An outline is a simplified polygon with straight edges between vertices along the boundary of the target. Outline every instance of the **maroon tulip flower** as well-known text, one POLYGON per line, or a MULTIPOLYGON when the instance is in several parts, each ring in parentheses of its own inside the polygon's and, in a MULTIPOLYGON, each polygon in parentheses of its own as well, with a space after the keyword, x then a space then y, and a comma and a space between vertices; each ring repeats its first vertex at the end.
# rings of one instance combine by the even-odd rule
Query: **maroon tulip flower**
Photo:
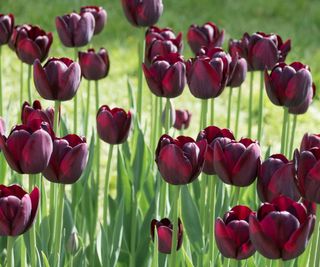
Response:
POLYGON ((163 7, 162 0, 138 0, 140 1, 132 0, 122 0, 122 5, 125 15, 128 20, 133 26, 139 27, 148 27, 153 25, 157 23, 163 11, 163 7))
POLYGON ((42 62, 47 58, 53 39, 51 32, 47 33, 43 30, 37 26, 29 25, 22 25, 15 27, 10 40, 9 45, 16 53, 19 59, 23 62, 27 64, 32 65, 36 59, 42 62))
POLYGON ((260 148, 257 142, 247 138, 243 138, 238 142, 225 137, 216 140, 213 147, 214 153, 214 169, 216 173, 223 182, 229 184, 242 187, 251 185, 257 176, 258 171, 260 164, 260 148))
POLYGON ((158 143, 155 160, 157 164, 160 173, 166 182, 170 184, 177 185, 181 185, 190 183, 194 181, 199 175, 202 169, 204 161, 204 157, 206 150, 207 144, 206 140, 202 140, 195 142, 192 138, 185 136, 180 136, 175 139, 166 134, 162 135, 158 143))
POLYGON ((230 55, 225 52, 220 48, 213 48, 209 50, 203 48, 196 58, 190 59, 188 60, 186 65, 187 71, 187 81, 192 95, 198 98, 205 99, 214 98, 219 96, 222 92, 226 85, 228 80, 230 67, 231 59, 230 55))
POLYGON ((287 196, 296 201, 300 200, 300 194, 296 185, 295 180, 295 173, 294 166, 293 162, 288 160, 284 155, 280 154, 276 154, 271 156, 261 164, 260 169, 258 174, 257 187, 258 196, 262 202, 271 202, 275 198, 281 195, 287 196))
POLYGON ((70 134, 66 136, 61 138, 56 138, 53 143, 53 150, 48 167, 43 171, 44 177, 48 180, 55 183, 68 184, 73 184, 79 179, 87 164, 88 158, 88 147, 86 143, 86 139, 84 137, 80 137, 74 134, 70 134))
POLYGON ((269 97, 272 103, 276 105, 288 107, 296 107, 301 105, 310 98, 310 94, 313 95, 314 85, 312 81, 311 73, 309 67, 299 62, 295 62, 289 65, 282 63, 276 64, 269 75, 266 69, 265 71, 265 78, 266 90, 269 97))
POLYGON ((0 236, 17 236, 22 234, 26 232, 33 224, 38 210, 40 194, 39 190, 36 186, 30 194, 29 194, 22 189, 19 185, 12 185, 10 186, 0 185, 0 236))
POLYGON ((304 100, 301 104, 297 106, 293 106, 288 108, 288 112, 291 114, 295 114, 297 115, 306 113, 315 96, 316 92, 316 88, 314 84, 312 86, 312 90, 308 90, 307 95, 304 100))
POLYGON ((81 72, 80 65, 70 59, 66 58, 50 58, 42 68, 40 63, 37 59, 34 64, 34 80, 35 86, 39 94, 45 99, 49 100, 53 100, 66 101, 72 99, 76 93, 80 84, 81 76, 81 72))
POLYGON ((35 174, 42 172, 48 165, 51 154, 53 150, 51 132, 47 129, 51 127, 46 123, 39 120, 33 120, 29 125, 18 125, 14 127, 7 139, 4 135, 0 136, 0 147, 10 167, 18 173, 35 174))
POLYGON ((115 108, 111 109, 106 105, 102 105, 98 111, 96 120, 97 122, 97 129, 99 137, 105 142, 111 145, 124 143, 127 139, 131 129, 132 120, 131 111, 126 112, 126 111, 120 108, 115 108))
POLYGON ((223 43, 224 39, 224 30, 219 30, 219 28, 212 22, 208 22, 201 26, 193 25, 195 24, 191 25, 188 31, 187 37, 188 43, 190 47, 194 54, 197 54, 203 46, 204 47, 210 48, 217 47, 221 47, 223 43))
POLYGON ((262 204, 257 213, 257 217, 251 215, 249 221, 250 239, 256 250, 264 256, 270 259, 276 259, 289 260, 297 257, 303 253, 307 245, 313 229, 316 215, 308 214, 304 204, 296 202, 285 196, 281 196, 268 203, 262 204))
POLYGON ((225 137, 231 139, 229 140, 233 140, 235 139, 232 132, 228 129, 221 129, 215 126, 209 126, 203 130, 198 134, 197 141, 205 139, 208 143, 207 150, 205 154, 205 160, 204 164, 203 169, 202 171, 207 174, 211 175, 216 173, 214 166, 214 145, 216 141, 220 138, 225 137))
POLYGON ((91 13, 94 17, 95 21, 94 35, 96 35, 100 33, 103 29, 106 23, 107 18, 107 14, 106 10, 102 7, 96 6, 85 6, 80 8, 80 15, 82 15, 86 12, 87 12, 91 13))
POLYGON ((146 45, 145 50, 145 64, 149 67, 153 59, 157 56, 161 56, 165 58, 171 53, 181 53, 183 44, 182 43, 182 35, 180 32, 177 37, 176 37, 173 31, 169 28, 165 28, 161 29, 155 26, 152 26, 147 30, 145 40, 146 45))
MULTIPOLYGON (((158 248, 159 252, 166 254, 171 254, 172 242, 173 226, 170 220, 166 218, 165 218, 158 221, 154 218, 151 222, 151 235, 153 242, 154 240, 154 232, 156 227, 158 239, 158 248)), ((178 222, 178 232, 177 241, 178 239, 177 246, 177 251, 181 248, 183 239, 183 226, 179 217, 178 222)))
POLYGON ((175 112, 175 121, 173 127, 178 130, 183 130, 188 128, 189 126, 192 115, 188 110, 182 110, 176 109, 175 112))
POLYGON ((230 87, 234 88, 235 87, 240 87, 243 82, 245 81, 247 72, 247 61, 243 58, 239 57, 239 55, 237 54, 231 54, 232 56, 232 60, 230 64, 230 73, 228 79, 227 86, 230 87))
POLYGON ((302 139, 300 146, 300 150, 301 152, 306 150, 310 150, 310 149, 315 147, 320 148, 320 134, 313 134, 305 133, 302 139))
POLYGON ((4 119, 1 117, 0 118, 0 135, 5 135, 6 127, 4 119))
POLYGON ((54 109, 51 107, 44 110, 41 105, 40 101, 36 100, 34 100, 32 107, 28 102, 24 102, 22 109, 21 116, 21 120, 23 124, 27 125, 33 120, 40 120, 49 124, 51 128, 53 128, 54 116, 54 109))
POLYGON ((8 43, 11 37, 12 33, 14 29, 14 18, 13 14, 3 15, 5 14, 0 14, 0 45, 3 45, 8 43))
POLYGON ((56 26, 59 37, 64 46, 69 47, 81 47, 87 45, 91 40, 93 36, 95 29, 95 19, 91 12, 82 12, 80 15, 76 13, 72 13, 62 16, 56 17, 56 26))
POLYGON ((255 216, 255 213, 248 207, 239 205, 234 207, 229 211, 225 213, 223 219, 217 217, 215 224, 215 239, 219 250, 223 256, 227 258, 231 258, 239 260, 246 259, 253 255, 255 253, 255 249, 250 240, 249 235, 249 215, 255 216))
POLYGON ((88 80, 99 80, 107 76, 109 71, 110 63, 108 53, 106 49, 102 48, 96 54, 94 49, 90 49, 89 48, 87 52, 79 52, 79 61, 81 69, 82 75, 88 80))
POLYGON ((178 96, 182 94, 185 85, 186 77, 186 70, 184 61, 181 55, 176 53, 177 54, 170 54, 165 57, 157 56, 153 61, 149 68, 143 63, 143 69, 148 85, 150 89, 156 96, 169 98, 173 98, 178 96))

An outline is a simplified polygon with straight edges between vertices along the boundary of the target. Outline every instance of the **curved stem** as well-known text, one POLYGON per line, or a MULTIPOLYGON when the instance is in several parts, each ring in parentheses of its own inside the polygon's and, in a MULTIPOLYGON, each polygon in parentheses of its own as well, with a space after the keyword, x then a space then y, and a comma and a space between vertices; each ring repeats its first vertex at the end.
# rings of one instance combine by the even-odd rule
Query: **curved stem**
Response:
POLYGON ((237 104, 236 114, 235 125, 235 136, 237 139, 238 135, 239 121, 240 113, 241 97, 241 92, 242 90, 241 85, 238 89, 237 104))
POLYGON ((262 135, 263 121, 263 105, 264 87, 264 73, 262 70, 260 73, 260 87, 259 104, 259 110, 258 125, 258 129, 257 140, 261 142, 262 135))
POLYGON ((251 138, 252 134, 252 116, 253 110, 252 112, 253 92, 253 87, 254 73, 252 70, 250 77, 250 88, 249 97, 248 114, 248 138, 251 138))
POLYGON ((32 103, 31 92, 31 74, 32 72, 31 65, 28 65, 28 88, 27 86, 28 90, 28 100, 31 106, 32 103))
POLYGON ((229 89, 228 105, 227 121, 227 128, 230 129, 231 119, 231 110, 232 94, 233 89, 231 86, 229 89))
POLYGON ((106 170, 105 182, 104 189, 104 198, 103 215, 103 219, 104 227, 106 227, 107 223, 107 219, 109 206, 108 203, 109 193, 109 189, 110 173, 111 165, 113 150, 114 145, 110 145, 108 155, 106 170))
POLYGON ((14 264, 13 249, 15 238, 11 236, 8 236, 7 239, 7 267, 12 267, 16 266, 14 264))
POLYGON ((89 114, 90 112, 90 80, 88 80, 87 83, 87 95, 86 110, 85 125, 85 129, 84 131, 86 137, 88 133, 89 114))

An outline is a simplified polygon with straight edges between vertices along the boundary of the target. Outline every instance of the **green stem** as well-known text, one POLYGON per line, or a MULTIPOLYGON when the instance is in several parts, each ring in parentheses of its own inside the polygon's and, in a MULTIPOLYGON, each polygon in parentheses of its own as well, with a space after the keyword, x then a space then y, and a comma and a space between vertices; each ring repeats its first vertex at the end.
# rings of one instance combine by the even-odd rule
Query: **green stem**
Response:
POLYGON ((88 80, 87 85, 87 96, 86 109, 85 126, 85 130, 84 132, 86 137, 88 133, 89 114, 90 112, 90 80, 88 80))
POLYGON ((180 194, 180 186, 178 185, 176 185, 173 187, 174 191, 173 198, 172 203, 173 201, 172 210, 172 223, 173 227, 172 242, 170 259, 169 263, 169 267, 176 267, 177 265, 176 263, 177 259, 177 255, 176 257, 177 252, 178 236, 178 226, 179 210, 178 206, 180 194))
POLYGON ((238 135, 239 121, 240 113, 241 97, 241 92, 242 90, 241 85, 238 89, 237 104, 236 114, 235 125, 235 136, 237 139, 238 135))
POLYGON ((104 227, 108 226, 107 225, 107 220, 109 205, 108 206, 109 191, 110 173, 111 165, 113 150, 114 145, 110 145, 108 155, 107 163, 105 180, 104 191, 104 198, 103 215, 103 219, 104 227))
POLYGON ((28 90, 28 100, 31 106, 32 103, 31 92, 31 74, 32 72, 31 65, 28 65, 28 85, 27 83, 28 87, 27 86, 28 90))
POLYGON ((14 265, 13 248, 15 240, 15 237, 9 236, 7 238, 7 267, 12 267, 16 266, 14 265))
POLYGON ((310 255, 309 256, 310 262, 309 260, 309 265, 314 267, 318 267, 319 264, 317 264, 316 259, 317 258, 316 256, 318 252, 318 243, 319 233, 319 229, 320 215, 319 217, 320 211, 320 206, 318 205, 317 204, 317 208, 316 215, 317 213, 316 220, 314 231, 312 237, 309 242, 312 242, 312 246, 310 255))
MULTIPOLYGON (((2 118, 3 112, 3 93, 2 89, 3 91, 2 82, 2 47, 0 44, 0 115, 2 118)), ((20 104, 22 104, 21 101, 20 104)))
POLYGON ((253 109, 252 111, 253 97, 253 87, 254 75, 254 71, 251 71, 250 80, 250 88, 249 97, 248 114, 248 138, 251 138, 252 134, 252 117, 253 109))
POLYGON ((289 149, 289 153, 288 156, 291 157, 293 152, 293 147, 294 143, 295 133, 297 121, 297 116, 296 113, 293 117, 293 120, 291 133, 291 137, 289 149))
POLYGON ((152 119, 152 128, 150 132, 151 132, 150 141, 151 139, 151 151, 155 151, 156 142, 158 133, 158 126, 157 119, 156 119, 158 114, 161 114, 162 117, 162 111, 158 112, 159 104, 158 97, 152 95, 152 99, 153 99, 155 103, 155 107, 154 108, 152 104, 152 115, 151 113, 152 119))
POLYGON ((278 262, 277 266, 279 267, 283 267, 284 265, 284 263, 282 259, 279 259, 278 262))
POLYGON ((229 89, 228 105, 227 121, 227 128, 230 129, 231 119, 231 110, 232 94, 233 89, 231 86, 229 89))
POLYGON ((237 186, 233 189, 235 189, 234 192, 232 201, 233 205, 234 206, 238 205, 240 197, 240 193, 241 187, 237 186))
POLYGON ((26 249, 23 237, 21 240, 20 238, 20 267, 25 267, 26 265, 26 249))
POLYGON ((285 151, 286 134, 286 131, 287 127, 286 127, 288 115, 288 110, 285 106, 284 108, 283 117, 282 129, 281 140, 281 147, 280 151, 283 155, 285 151))
POLYGON ((54 132, 55 132, 58 137, 59 135, 58 131, 59 129, 59 124, 60 108, 60 104, 61 102, 57 100, 56 102, 55 100, 54 113, 54 132))
MULTIPOLYGON (((100 186, 100 148, 101 142, 99 137, 97 135, 96 142, 96 152, 95 150, 96 156, 96 171, 97 187, 99 190, 100 186)), ((98 81, 95 81, 95 98, 96 112, 98 112, 99 108, 99 94, 98 81)), ((96 217, 98 220, 98 209, 99 205, 97 205, 96 217)), ((96 196, 96 200, 98 203, 99 194, 97 194, 96 196)))
MULTIPOLYGON (((78 113, 78 109, 77 92, 76 95, 74 97, 74 108, 73 110, 74 116, 73 129, 75 134, 77 133, 77 129, 78 113)), ((78 59, 78 51, 76 47, 74 50, 75 55, 74 53, 74 61, 76 62, 78 59)))
POLYGON ((284 152, 286 156, 289 151, 289 147, 290 133, 290 115, 288 114, 286 129, 286 136, 285 143, 284 152))
POLYGON ((263 121, 263 106, 264 88, 264 73, 262 70, 260 73, 260 87, 259 104, 259 110, 258 125, 258 129, 257 140, 261 142, 262 135, 263 121))
POLYGON ((210 124, 213 125, 214 125, 214 120, 215 106, 215 100, 213 97, 211 100, 211 113, 210 124))
POLYGON ((131 239, 130 249, 129 266, 131 267, 135 267, 136 265, 136 242, 137 224, 137 209, 138 209, 136 197, 137 195, 135 192, 134 188, 133 186, 132 193, 132 215, 133 213, 132 220, 132 224, 131 239))
MULTIPOLYGON (((164 124, 165 128, 165 133, 168 134, 169 134, 169 131, 171 127, 170 120, 170 99, 168 98, 166 99, 165 110, 165 123, 164 121, 165 125, 164 124)), ((160 115, 161 116, 162 116, 161 112, 160 115)))
MULTIPOLYGON (((36 240, 36 235, 35 230, 36 224, 35 224, 30 228, 29 232, 30 248, 32 248, 30 251, 31 266, 37 266, 36 253, 37 249, 36 240)), ((36 175, 30 174, 29 177, 29 192, 33 192, 31 191, 33 190, 36 177, 36 175)))
POLYGON ((215 189, 217 176, 211 176, 209 182, 209 193, 208 191, 209 199, 209 214, 208 218, 209 222, 209 253, 208 255, 209 259, 208 263, 209 261, 210 266, 212 266, 214 261, 213 254, 214 256, 214 247, 215 243, 214 236, 214 229, 213 225, 215 221, 215 189))
MULTIPOLYGON (((23 100, 23 85, 24 81, 22 80, 24 80, 23 69, 23 63, 21 60, 20 67, 20 102, 18 103, 22 104, 23 100)), ((30 105, 32 104, 31 102, 30 105)))
POLYGON ((139 40, 138 49, 138 86, 137 105, 137 112, 139 121, 141 122, 142 103, 142 99, 143 81, 143 77, 142 64, 144 60, 144 53, 145 35, 145 30, 146 29, 142 28, 142 36, 143 36, 142 40, 139 40))

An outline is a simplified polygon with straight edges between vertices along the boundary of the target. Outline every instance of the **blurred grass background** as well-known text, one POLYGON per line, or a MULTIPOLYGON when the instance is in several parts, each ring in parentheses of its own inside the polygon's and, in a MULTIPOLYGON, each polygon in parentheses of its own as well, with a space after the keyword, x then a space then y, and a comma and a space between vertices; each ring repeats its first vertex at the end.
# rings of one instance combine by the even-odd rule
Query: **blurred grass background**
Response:
MULTIPOLYGON (((315 83, 319 86, 320 74, 320 48, 319 44, 320 36, 320 1, 314 0, 286 0, 282 1, 274 0, 247 0, 243 1, 225 0, 185 0, 181 1, 163 0, 164 6, 164 12, 157 26, 170 27, 176 32, 182 31, 185 39, 189 25, 193 23, 202 24, 210 20, 226 30, 225 49, 229 38, 239 39, 245 31, 250 33, 260 31, 277 33, 285 40, 291 37, 292 43, 292 49, 286 62, 301 61, 311 67, 315 83)), ((108 16, 107 24, 103 32, 99 36, 95 36, 91 45, 97 49, 102 46, 108 49, 111 63, 109 76, 100 83, 101 104, 115 105, 128 109, 127 84, 127 78, 136 86, 137 62, 137 47, 138 41, 143 35, 143 30, 132 27, 127 21, 123 14, 120 0, 111 0, 107 1, 97 0, 34 0, 30 1, 20 0, 1 0, 0 5, 1 13, 14 13, 17 24, 27 23, 38 24, 47 31, 52 31, 54 35, 54 40, 50 56, 60 57, 64 56, 73 57, 75 51, 62 46, 55 30, 55 17, 74 11, 78 12, 80 7, 84 5, 101 5, 107 10, 108 16)), ((3 52, 3 57, 5 101, 7 108, 4 116, 10 129, 17 121, 12 115, 18 113, 21 105, 18 101, 20 64, 15 55, 6 47, 3 52)), ((279 147, 282 121, 282 109, 271 104, 265 94, 264 131, 263 146, 272 145, 272 153, 276 153, 279 147)), ((186 86, 183 96, 174 99, 175 108, 190 109, 193 115, 191 126, 186 133, 196 138, 200 113, 200 100, 193 98, 186 86)), ((318 100, 316 100, 305 115, 299 116, 296 134, 296 145, 300 140, 304 132, 320 132, 318 125, 320 121, 318 100)), ((216 101, 216 125, 224 128, 226 124, 227 95, 227 89, 216 101)), ((247 116, 248 78, 243 89, 242 113, 240 119, 240 135, 246 136, 247 131, 246 120, 247 116)), ((150 95, 146 84, 144 84, 144 121, 149 121, 150 95)), ((255 74, 254 110, 257 115, 259 81, 259 75, 255 74)), ((83 80, 80 89, 80 101, 84 103, 86 93, 87 81, 83 80)), ((72 102, 62 104, 68 112, 69 121, 72 121, 72 102)), ((92 102, 90 124, 93 128, 95 124, 95 113, 94 102, 92 102)), ((184 55, 186 59, 193 56, 185 40, 184 47, 184 55)), ((235 113, 236 92, 234 92, 234 105, 233 109, 235 113)), ((37 92, 33 89, 34 98, 39 98, 37 92)))

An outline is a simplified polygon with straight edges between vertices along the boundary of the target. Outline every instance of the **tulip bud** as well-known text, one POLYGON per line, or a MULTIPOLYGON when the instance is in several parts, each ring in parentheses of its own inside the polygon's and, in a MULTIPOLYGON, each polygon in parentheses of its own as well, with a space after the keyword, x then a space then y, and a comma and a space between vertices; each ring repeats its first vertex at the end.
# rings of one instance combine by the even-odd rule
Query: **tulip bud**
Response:
POLYGON ((141 0, 137 1, 133 0, 122 0, 122 4, 123 10, 127 19, 132 25, 137 27, 142 26, 144 27, 151 26, 157 23, 163 11, 163 7, 162 0, 141 0))
POLYGON ((301 152, 306 150, 310 150, 312 148, 316 147, 320 148, 320 134, 313 134, 305 133, 302 139, 300 146, 300 150, 301 152))
POLYGON ((285 196, 280 196, 272 201, 271 203, 263 203, 259 209, 256 216, 251 215, 249 221, 250 238, 253 245, 260 254, 269 259, 277 259, 288 260, 296 258, 304 252, 310 238, 315 220, 315 216, 307 213, 307 210, 303 203, 296 202, 285 196))
POLYGON ((174 124, 176 119, 176 115, 174 107, 172 102, 169 98, 166 102, 165 108, 164 109, 162 113, 162 124, 164 128, 165 130, 168 125, 170 129, 174 124), (168 118, 166 118, 166 110, 168 113, 168 118))
POLYGON ((161 29, 155 26, 152 26, 147 30, 145 40, 145 64, 149 67, 153 60, 157 56, 161 56, 165 58, 171 53, 182 53, 182 33, 179 33, 177 37, 175 35, 173 31, 169 28, 165 28, 161 29))
POLYGON ((54 113, 54 109, 52 108, 42 109, 42 107, 40 101, 36 100, 33 102, 33 106, 29 106, 31 105, 27 102, 24 102, 23 107, 22 105, 21 119, 22 123, 26 125, 30 123, 33 120, 40 120, 44 122, 47 122, 53 129, 54 113))
POLYGON ((56 17, 56 28, 60 39, 64 46, 69 47, 81 47, 86 45, 90 42, 95 30, 95 19, 91 12, 82 12, 80 15, 74 12, 63 16, 56 17))
POLYGON ((178 96, 182 94, 185 84, 186 78, 186 70, 184 62, 182 56, 178 54, 170 54, 166 57, 157 56, 153 61, 149 68, 143 63, 143 69, 145 76, 147 82, 151 92, 160 97, 173 98, 178 96))
POLYGON ((3 15, 5 14, 0 14, 0 46, 8 43, 11 37, 12 33, 14 29, 14 18, 13 14, 3 15))
POLYGON ((245 206, 234 206, 231 210, 224 214, 223 219, 217 217, 215 224, 215 239, 219 250, 223 256, 227 258, 231 258, 239 260, 246 259, 253 255, 255 253, 255 249, 250 240, 249 235, 249 215, 255 216, 255 213, 249 208, 245 206))
POLYGON ((187 129, 189 126, 192 115, 188 110, 182 110, 176 109, 175 112, 175 121, 173 126, 175 129, 180 130, 187 129))
POLYGON ((97 125, 97 129, 99 137, 105 142, 111 144, 119 144, 124 143, 127 139, 131 129, 132 119, 131 112, 129 111, 126 113, 122 108, 115 108, 111 109, 106 105, 102 105, 98 111, 96 119, 97 125))
POLYGON ((218 27, 212 22, 208 22, 201 26, 195 25, 191 25, 188 31, 187 37, 188 43, 190 47, 194 54, 197 54, 203 46, 204 47, 210 48, 217 47, 221 47, 223 43, 224 39, 224 30, 220 31, 218 27))
POLYGON ((94 6, 85 6, 80 8, 80 15, 82 15, 86 12, 90 12, 94 17, 95 21, 94 35, 96 35, 100 33, 103 29, 106 23, 107 18, 107 14, 106 10, 102 7, 94 6))
POLYGON ((227 86, 234 88, 235 87, 240 87, 241 85, 244 81, 246 77, 247 71, 247 63, 245 59, 238 56, 238 54, 231 54, 232 56, 232 60, 230 64, 230 74, 228 78, 227 86))
MULTIPOLYGON (((160 253, 169 254, 171 253, 172 243, 173 226, 170 220, 166 218, 159 220, 158 222, 155 218, 151 222, 151 236, 153 241, 154 239, 154 231, 156 227, 158 239, 158 249, 160 253)), ((181 248, 183 239, 183 226, 181 222, 180 217, 178 220, 177 247, 177 251, 181 248)))
POLYGON ((79 244, 78 233, 76 231, 72 231, 72 233, 70 235, 66 245, 67 252, 71 254, 71 255, 75 255, 78 252, 79 248, 79 244))
POLYGON ((191 138, 186 136, 180 136, 175 139, 165 134, 160 139, 157 146, 155 159, 160 173, 165 181, 171 184, 176 185, 181 185, 190 183, 194 181, 199 175, 202 169, 204 161, 204 157, 206 150, 207 144, 206 140, 203 140, 196 142, 191 138))
POLYGON ((106 49, 102 48, 96 54, 94 49, 90 49, 89 48, 87 52, 80 52, 78 53, 79 57, 79 62, 81 69, 82 74, 85 79, 90 80, 99 80, 107 76, 109 71, 109 67, 110 65, 108 53, 106 49))
POLYGON ((45 99, 49 100, 53 100, 66 101, 72 99, 76 93, 80 84, 81 76, 81 72, 80 65, 70 59, 66 58, 50 58, 43 67, 42 67, 38 59, 34 63, 34 83, 37 90, 40 95, 45 99))
POLYGON ((24 233, 31 227, 34 222, 37 213, 40 195, 39 189, 36 186, 30 194, 29 194, 22 189, 19 185, 12 185, 10 186, 0 185, 0 214, 1 212, 0 221, 0 236, 16 236, 20 235, 24 233))

